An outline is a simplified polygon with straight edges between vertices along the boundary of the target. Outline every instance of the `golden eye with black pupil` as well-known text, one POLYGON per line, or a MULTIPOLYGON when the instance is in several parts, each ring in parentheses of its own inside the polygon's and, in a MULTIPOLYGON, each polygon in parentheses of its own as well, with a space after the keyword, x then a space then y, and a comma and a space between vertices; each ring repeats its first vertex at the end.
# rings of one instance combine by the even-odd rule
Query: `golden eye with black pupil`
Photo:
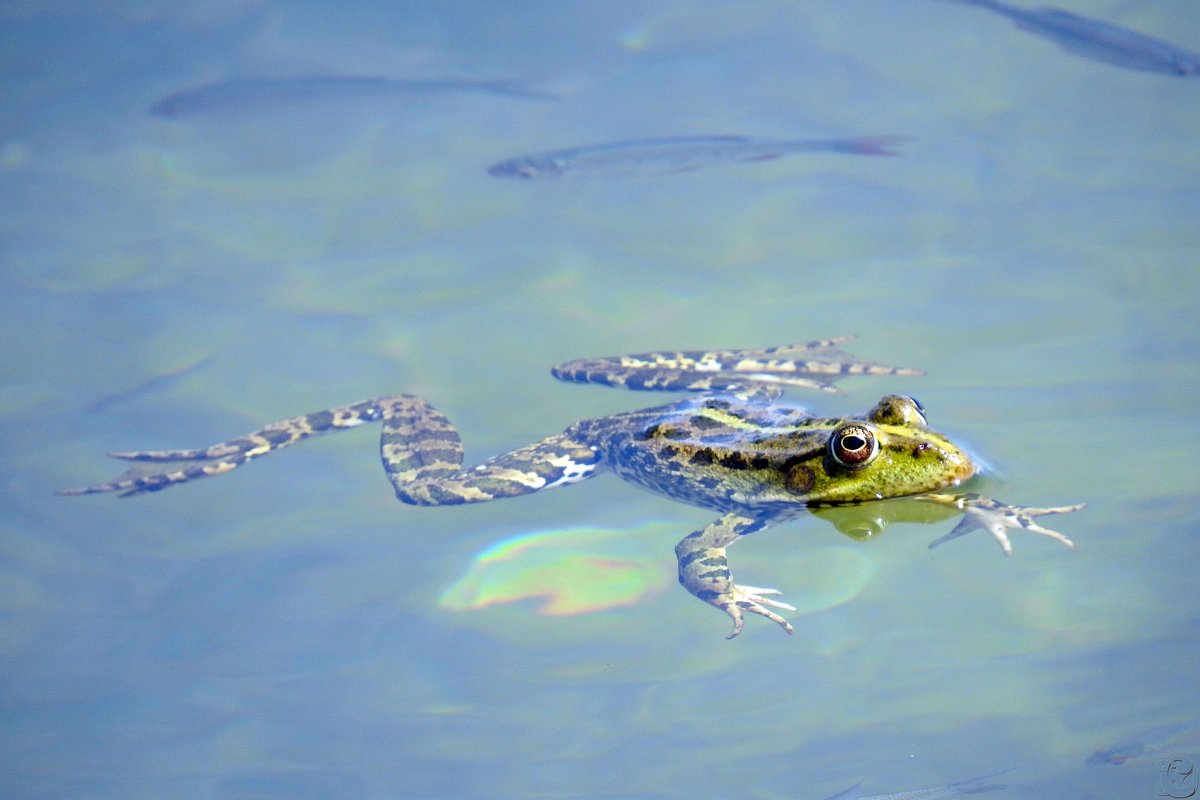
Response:
POLYGON ((862 424, 848 424, 834 431, 829 441, 828 450, 832 459, 841 466, 853 469, 863 467, 878 455, 878 443, 873 430, 862 424))

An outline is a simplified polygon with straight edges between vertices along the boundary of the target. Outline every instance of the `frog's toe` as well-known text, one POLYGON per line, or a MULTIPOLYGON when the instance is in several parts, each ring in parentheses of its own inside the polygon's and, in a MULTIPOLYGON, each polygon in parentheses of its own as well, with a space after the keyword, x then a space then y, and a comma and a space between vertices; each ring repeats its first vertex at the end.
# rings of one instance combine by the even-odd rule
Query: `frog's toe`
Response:
POLYGON ((796 608, 784 602, 768 599, 765 595, 781 595, 782 591, 771 588, 755 587, 743 585, 737 585, 738 591, 744 598, 749 599, 761 604, 790 611, 796 611, 796 608))
POLYGON ((741 607, 732 603, 721 607, 733 621, 733 627, 730 633, 725 638, 732 639, 740 634, 744 626, 744 618, 741 607))
MULTIPOLYGON (((1043 535, 1056 540, 1063 544, 1069 549, 1074 550, 1075 546, 1074 542, 1067 536, 1056 531, 1042 527, 1028 518, 1022 518, 1022 521, 1024 529, 1043 535)), ((1048 510, 1048 513, 1065 513, 1064 511, 1058 510, 1048 510)), ((1070 510, 1077 510, 1080 506, 1075 509, 1067 509, 1070 510)))
POLYGON ((775 589, 747 586, 735 586, 731 601, 722 605, 723 610, 733 619, 734 625, 733 630, 726 638, 731 639, 739 635, 744 625, 744 611, 760 615, 778 624, 789 634, 794 633, 794 628, 786 619, 770 610, 767 606, 795 612, 796 608, 788 604, 765 597, 765 595, 778 595, 782 593, 775 589))

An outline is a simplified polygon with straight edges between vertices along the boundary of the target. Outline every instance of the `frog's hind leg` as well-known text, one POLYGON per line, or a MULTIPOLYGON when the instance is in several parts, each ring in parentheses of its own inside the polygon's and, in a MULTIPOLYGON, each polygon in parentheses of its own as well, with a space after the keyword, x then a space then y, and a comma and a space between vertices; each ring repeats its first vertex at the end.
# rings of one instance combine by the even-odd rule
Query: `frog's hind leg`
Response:
POLYGON ((463 469, 463 451, 459 435, 447 418, 421 398, 408 397, 385 417, 381 445, 381 459, 398 497, 403 502, 416 505, 444 505, 481 502, 531 493, 539 490, 581 481, 593 475, 602 460, 597 448, 583 443, 566 433, 546 438, 538 443, 497 456, 471 468, 463 469))
POLYGON ((134 462, 131 468, 111 482, 56 492, 61 495, 74 495, 121 491, 123 497, 159 490, 195 479, 226 473, 258 457, 313 436, 351 428, 382 419, 390 404, 401 398, 393 396, 363 401, 275 422, 251 433, 203 449, 111 452, 109 456, 134 462))
POLYGON ((790 605, 770 599, 765 596, 781 594, 778 590, 734 584, 726 557, 726 548, 742 536, 761 530, 773 520, 746 516, 731 512, 724 515, 704 528, 690 534, 678 543, 675 549, 678 565, 680 584, 698 598, 724 611, 733 621, 733 628, 727 638, 733 638, 741 632, 744 624, 744 612, 758 614, 778 624, 790 635, 794 628, 782 617, 770 610, 767 606, 792 611, 797 610, 790 605))
POLYGON ((113 452, 110 456, 134 462, 131 468, 111 482, 57 492, 66 496, 119 491, 124 496, 156 491, 192 480, 225 473, 263 455, 310 437, 382 420, 381 454, 384 467, 399 499, 410 504, 433 505, 478 502, 537 491, 544 488, 576 482, 592 475, 601 461, 597 450, 564 433, 492 459, 468 470, 462 468, 463 453, 460 437, 449 420, 422 398, 409 395, 391 395, 286 419, 228 441, 202 449, 113 452))
POLYGON ((783 386, 809 387, 836 393, 836 381, 849 375, 920 375, 918 370, 890 367, 863 360, 836 348, 854 337, 842 337, 761 349, 657 352, 625 356, 576 360, 552 368, 553 377, 570 382, 593 383, 638 390, 705 392, 729 392, 767 400, 777 396, 783 386))

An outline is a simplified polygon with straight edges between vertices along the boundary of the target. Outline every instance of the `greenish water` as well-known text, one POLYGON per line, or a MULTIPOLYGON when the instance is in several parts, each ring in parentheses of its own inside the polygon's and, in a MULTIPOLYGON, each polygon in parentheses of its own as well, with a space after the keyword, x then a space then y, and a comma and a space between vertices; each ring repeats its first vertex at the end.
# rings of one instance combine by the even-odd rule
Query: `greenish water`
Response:
MULTIPOLYGON (((19 798, 827 797, 862 779, 867 794, 938 785, 1016 765, 995 797, 1155 798, 1156 757, 1087 766, 1089 755, 1161 724, 1200 719, 1194 676, 1200 655, 1197 431, 1200 82, 1133 72, 1070 56, 989 14, 945 2, 891 2, 444 4, 113 3, 87 7, 23 1, 0 11, 0 276, 3 464, 0 468, 0 796, 19 798), (790 394, 820 413, 860 412, 891 391, 920 396, 933 426, 968 444, 994 468, 994 494, 1014 504, 1089 504, 1054 523, 1079 549, 1017 534, 1010 559, 982 532, 927 551, 954 524, 899 525, 860 545, 811 517, 752 536, 730 552, 740 581, 779 588, 798 607, 793 638, 757 618, 731 643, 725 618, 674 585, 672 546, 710 516, 606 477, 562 490, 480 507, 417 509, 394 502, 369 428, 306 444, 225 477, 135 499, 53 497, 52 490, 104 480, 121 470, 105 451, 202 446, 298 413, 396 391, 425 395, 457 423, 473 460, 534 441, 577 419, 652 404, 661 397, 554 383, 547 368, 573 358, 668 348, 753 347, 849 333, 864 358, 927 370, 923 378, 854 378, 841 396, 790 394), (722 133, 777 137, 906 135, 897 159, 816 154, 656 177, 520 183, 488 176, 487 165, 519 154, 625 138, 722 133), (347 74, 521 78, 564 97, 557 103, 489 94, 284 103, 168 121, 145 109, 172 91, 240 74, 347 74), (537 583, 551 584, 563 604, 546 613, 537 583)), ((1184 3, 1077 0, 1070 8, 1200 49, 1200 9, 1184 3)), ((1200 759, 1194 742, 1163 754, 1200 759)))

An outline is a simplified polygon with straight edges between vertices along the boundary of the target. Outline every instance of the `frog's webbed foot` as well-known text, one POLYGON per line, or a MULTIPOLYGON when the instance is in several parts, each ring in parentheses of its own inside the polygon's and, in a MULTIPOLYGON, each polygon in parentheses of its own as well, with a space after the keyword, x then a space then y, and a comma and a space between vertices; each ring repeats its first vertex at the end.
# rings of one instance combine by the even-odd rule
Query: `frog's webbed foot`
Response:
POLYGON ((204 450, 180 450, 176 451, 136 451, 107 453, 110 457, 139 462, 109 482, 84 487, 59 490, 54 494, 67 496, 119 491, 122 498, 148 492, 154 492, 176 484, 229 471, 249 459, 244 456, 234 456, 219 458, 207 458, 203 456, 204 450))
POLYGON ((929 544, 931 549, 976 529, 984 529, 995 538, 1005 555, 1011 555, 1012 547, 1008 534, 1008 530, 1025 530, 1045 536, 1058 541, 1073 550, 1075 546, 1071 539, 1059 532, 1043 527, 1036 522, 1034 518, 1047 515, 1072 513, 1086 507, 1083 503, 1057 507, 1028 507, 1009 505, 975 493, 957 495, 939 494, 926 495, 923 499, 958 508, 963 511, 964 516, 951 532, 929 544))
POLYGON ((183 482, 228 472, 262 455, 288 446, 303 439, 329 432, 351 428, 381 419, 396 397, 386 397, 351 404, 282 420, 240 437, 202 449, 109 452, 110 457, 136 462, 131 468, 110 482, 79 488, 57 491, 61 495, 77 495, 118 491, 122 497, 160 490, 183 482))
POLYGON ((921 375, 919 370, 890 367, 862 360, 836 348, 855 337, 848 336, 759 349, 655 352, 625 356, 576 360, 553 368, 551 373, 558 379, 572 382, 595 383, 638 390, 705 392, 729 392, 758 399, 771 399, 784 386, 807 387, 837 393, 836 380, 851 375, 921 375))
POLYGON ((731 639, 739 635, 744 626, 744 612, 751 612, 767 618, 780 626, 789 634, 794 633, 794 628, 787 620, 765 607, 768 606, 789 611, 797 611, 794 606, 765 597, 765 595, 781 595, 780 591, 774 589, 730 584, 730 591, 711 598, 699 595, 703 599, 724 611, 733 621, 733 629, 725 638, 731 639))
POLYGON ((770 520, 748 517, 734 513, 728 513, 702 529, 694 532, 679 542, 675 549, 679 570, 679 582, 696 597, 724 611, 733 621, 733 629, 727 638, 733 638, 742 631, 746 612, 760 615, 778 624, 788 633, 793 633, 793 628, 785 619, 772 611, 768 607, 794 611, 795 607, 766 597, 780 594, 778 590, 734 584, 732 580, 724 549, 741 536, 763 529, 770 520))

